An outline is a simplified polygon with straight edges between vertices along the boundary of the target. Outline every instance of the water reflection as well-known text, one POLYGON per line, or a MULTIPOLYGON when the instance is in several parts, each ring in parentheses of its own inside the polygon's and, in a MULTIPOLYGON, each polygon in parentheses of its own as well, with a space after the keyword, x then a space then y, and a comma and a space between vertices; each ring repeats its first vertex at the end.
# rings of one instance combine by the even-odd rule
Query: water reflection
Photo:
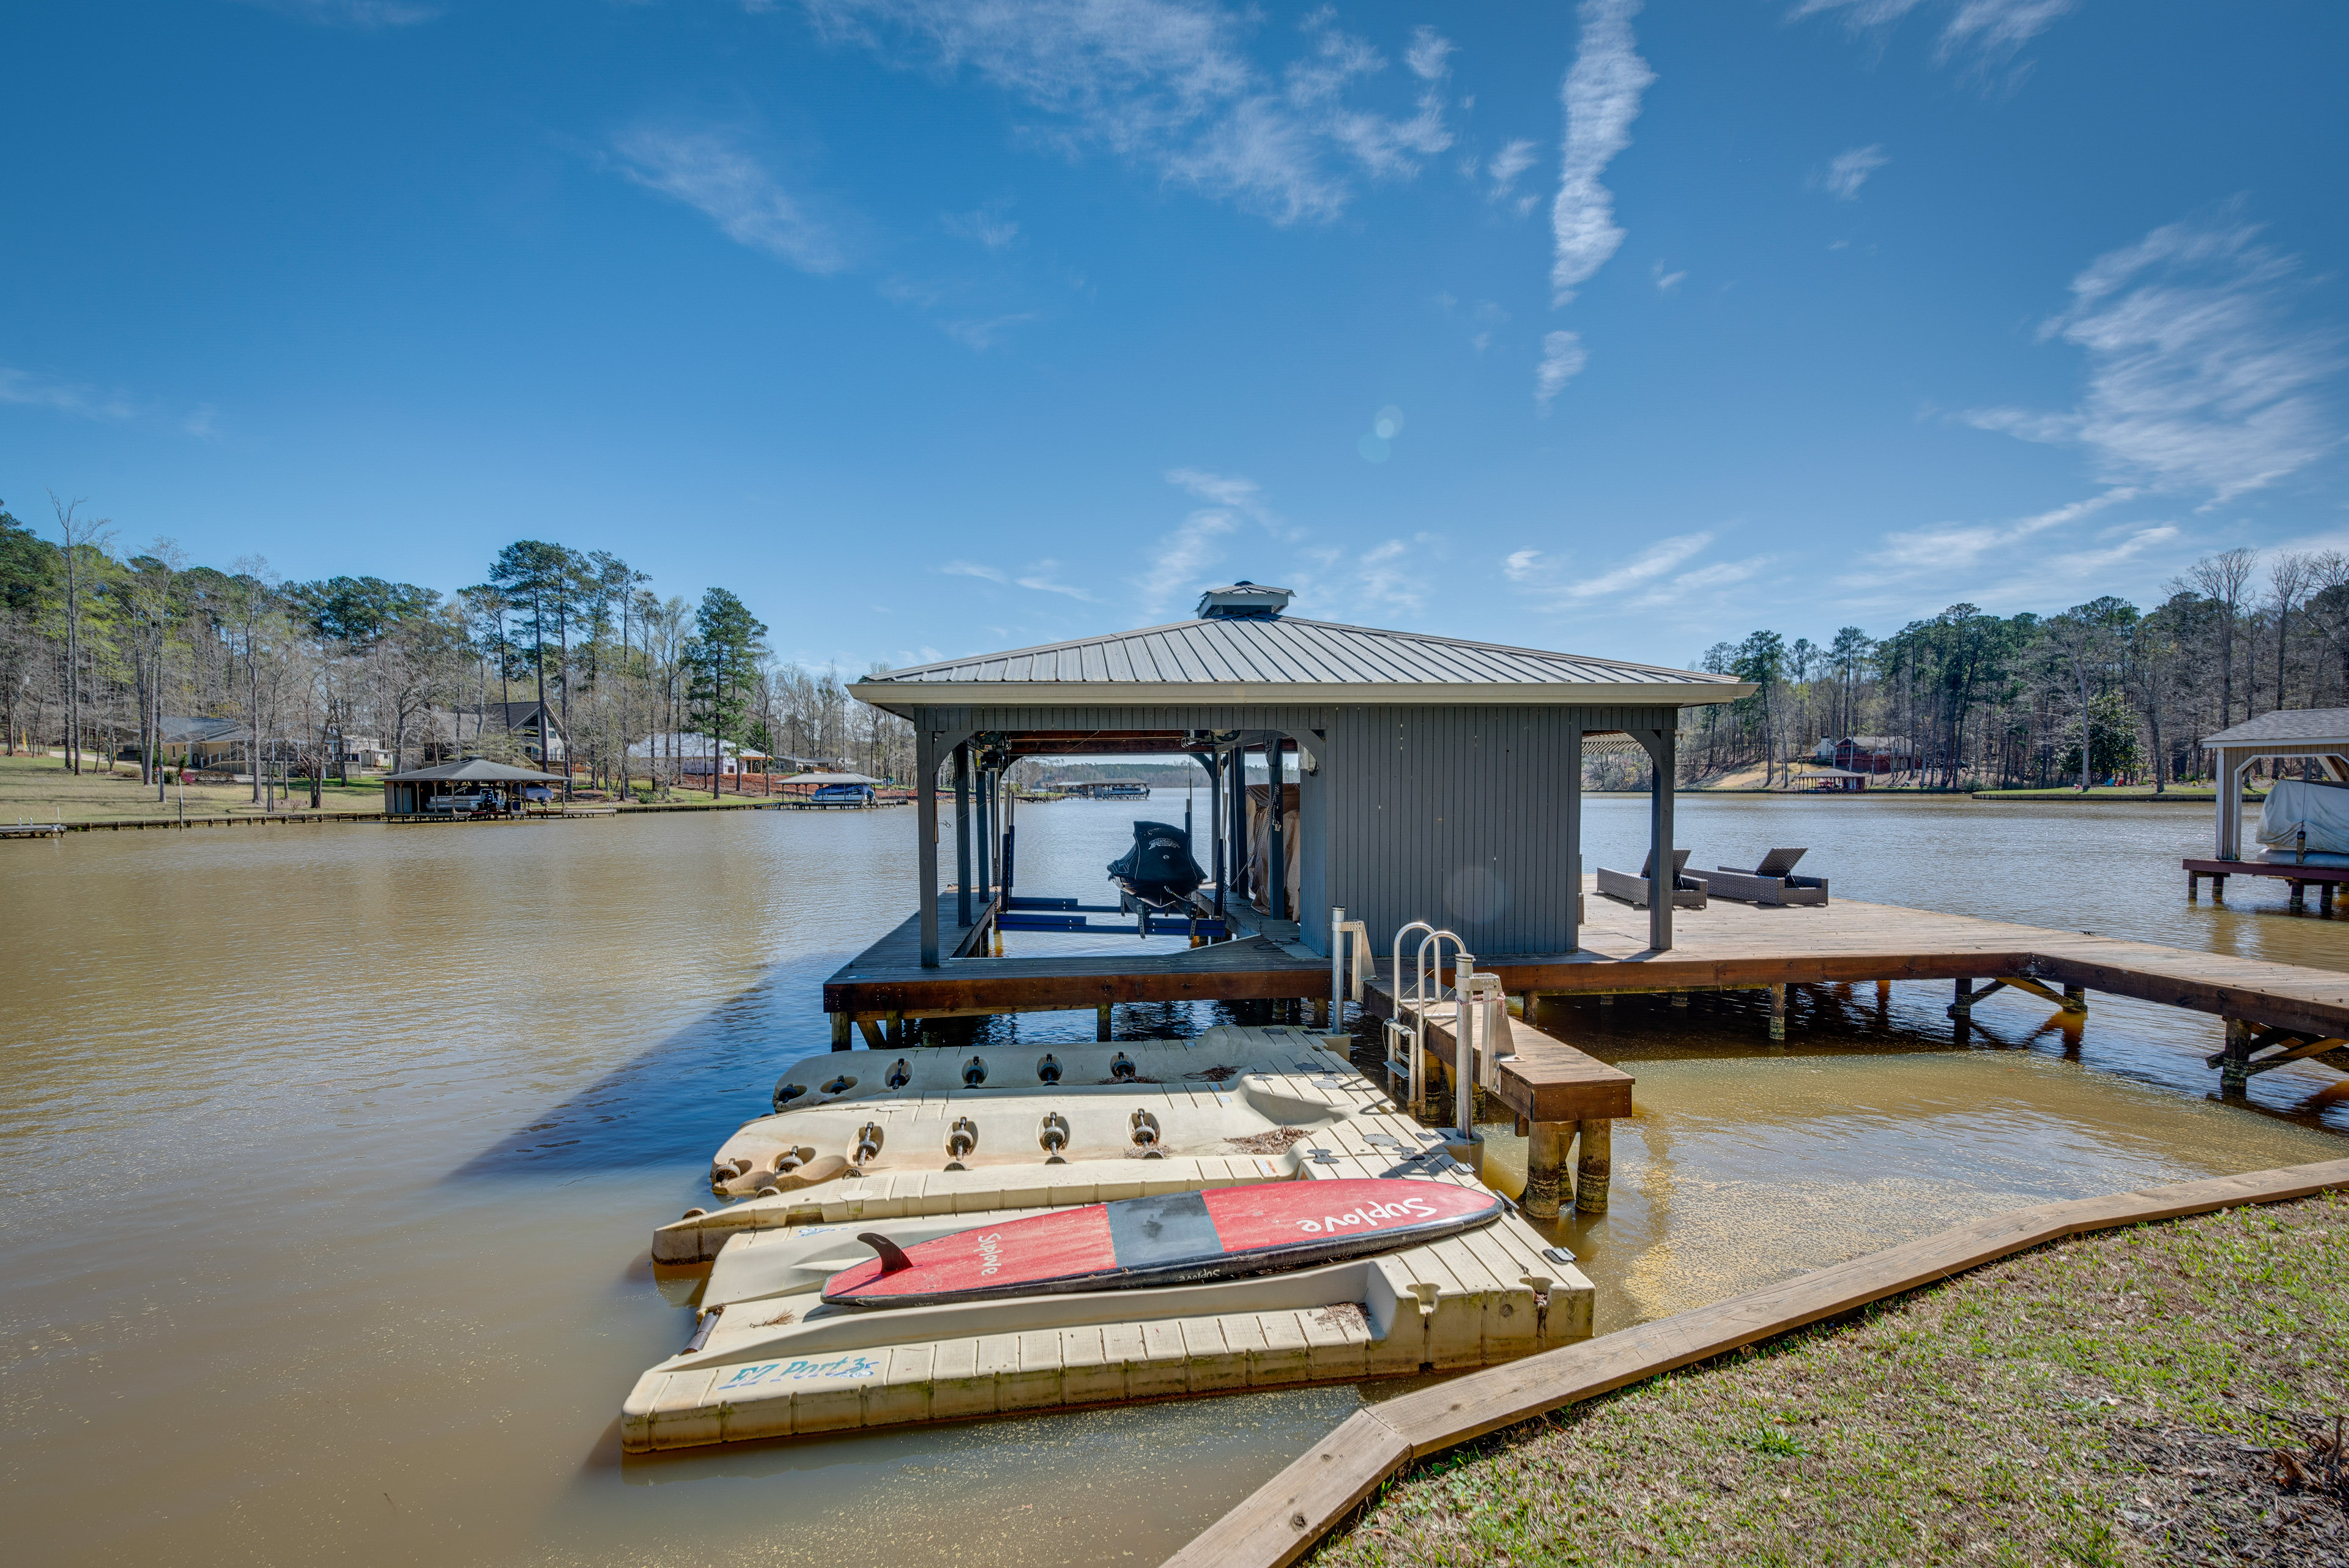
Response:
MULTIPOLYGON (((707 1199, 703 1164, 727 1130, 762 1111, 781 1064, 828 1046, 819 981, 910 909, 914 819, 902 812, 582 822, 550 826, 87 836, 4 849, 0 1217, 13 1263, 0 1288, 9 1359, 0 1397, 18 1441, 5 1486, 22 1549, 42 1560, 701 1563, 717 1558, 1068 1564, 1160 1557, 1358 1406, 1355 1389, 1319 1389, 618 1461, 614 1412, 637 1371, 682 1342, 688 1315, 643 1262, 649 1226, 707 1199)), ((1613 1211, 1561 1229, 1600 1282, 1606 1325, 1681 1306, 2015 1203, 2333 1155, 2349 1115, 2342 1075, 2314 1062, 2255 1078, 2247 1107, 2209 1101, 2216 1021, 2099 997, 2073 1039, 2037 1001, 2004 992, 1976 1009, 1976 1038, 1959 1050, 1940 985, 1797 992, 1786 1046, 1774 1050, 1752 995, 1574 1004, 1557 1027, 1639 1075, 1640 1115, 1616 1134, 1613 1211)), ((1683 801, 1682 837, 1707 865, 1802 843, 1841 893, 2343 968, 2349 931, 2262 888, 2189 907, 2176 859, 2208 842, 2208 815, 2193 809, 1727 799, 1683 801)), ((1098 894, 1136 809, 1074 801, 1021 810, 1021 884, 1034 893, 1098 894)), ((1642 803, 1592 801, 1590 860, 1638 863, 1642 803)), ((1235 1016, 1214 1007, 1121 1007, 1119 1033, 1186 1035, 1235 1016)), ((1090 1012, 995 1021, 1005 1042, 1089 1041, 1090 1012)))

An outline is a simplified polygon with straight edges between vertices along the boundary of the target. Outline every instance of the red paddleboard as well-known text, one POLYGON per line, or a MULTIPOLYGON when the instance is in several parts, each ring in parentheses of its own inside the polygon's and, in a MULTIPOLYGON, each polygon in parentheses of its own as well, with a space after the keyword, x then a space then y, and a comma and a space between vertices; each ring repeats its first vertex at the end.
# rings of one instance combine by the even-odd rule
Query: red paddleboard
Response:
POLYGON ((830 1277, 822 1293, 824 1303, 868 1307, 923 1305, 955 1301, 1183 1283, 1288 1270, 1412 1244, 1488 1224, 1504 1211, 1504 1201, 1489 1191, 1426 1180, 1367 1179, 1279 1182, 1133 1199, 1031 1217, 926 1241, 904 1249, 874 1233, 862 1236, 881 1256, 830 1277))

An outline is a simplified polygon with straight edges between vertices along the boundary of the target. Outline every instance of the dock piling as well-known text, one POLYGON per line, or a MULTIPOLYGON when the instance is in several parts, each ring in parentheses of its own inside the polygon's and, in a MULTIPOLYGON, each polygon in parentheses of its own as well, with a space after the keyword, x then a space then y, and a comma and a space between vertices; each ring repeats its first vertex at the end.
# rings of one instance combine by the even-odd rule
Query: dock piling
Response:
POLYGON ((2249 1021, 2230 1016, 2224 1020, 2225 1039, 2220 1064, 2221 1097, 2240 1098, 2247 1095, 2254 1027, 2249 1021))
POLYGON ((1577 1212, 1586 1215, 1600 1215, 1608 1210, 1611 1158, 1611 1121, 1604 1119, 1581 1121, 1578 1125, 1579 1157, 1576 1171, 1574 1205, 1577 1212))
MULTIPOLYGON (((1771 1007, 1768 1037, 1775 1043, 1782 1043, 1785 1038, 1785 1026, 1787 998, 1787 986, 1782 982, 1769 986, 1771 1007)), ((1675 1005, 1685 1005, 1684 996, 1675 996, 1675 1005)))
POLYGON ((1109 1042, 1112 1038, 1112 1004, 1105 1002, 1096 1005, 1096 1042, 1109 1042))
POLYGON ((1527 1150, 1527 1177, 1521 1201, 1522 1210, 1530 1219, 1553 1220, 1560 1217, 1563 1168, 1568 1146, 1574 1140, 1575 1124, 1531 1122, 1527 1150))
POLYGON ((1973 980, 1969 977, 1958 977, 1954 982, 1954 1000, 1948 1011, 1948 1016, 1961 1023, 1970 1023, 1970 1015, 1973 996, 1973 980))
POLYGON ((853 1048, 852 1033, 853 1018, 847 1012, 835 1012, 830 1015, 831 1028, 831 1048, 834 1051, 846 1051, 853 1048))

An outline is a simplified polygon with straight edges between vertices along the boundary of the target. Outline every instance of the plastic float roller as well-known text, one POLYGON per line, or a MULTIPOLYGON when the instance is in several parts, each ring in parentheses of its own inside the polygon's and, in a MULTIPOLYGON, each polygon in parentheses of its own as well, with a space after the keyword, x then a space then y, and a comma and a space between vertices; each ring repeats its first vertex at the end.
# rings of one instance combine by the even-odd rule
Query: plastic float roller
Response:
POLYGON ((1235 1152, 1234 1139, 1249 1151, 1280 1127, 1309 1127, 1391 1106, 1376 1083, 1324 1055, 1310 1073, 1261 1073, 1179 1084, 1112 1078, 1108 1083, 988 1086, 878 1100, 854 1096, 779 1113, 744 1124, 714 1155, 709 1177, 714 1193, 729 1198, 791 1191, 840 1177, 853 1165, 860 1173, 932 1168, 954 1159, 967 1165, 1033 1164, 1026 1129, 1043 1110, 1058 1111, 1067 1123, 1062 1158, 1127 1158, 1133 1145, 1131 1114, 1139 1106, 1152 1112, 1159 1153, 1222 1156, 1235 1152), (972 1161, 963 1150, 933 1161, 923 1150, 942 1147, 957 1116, 972 1121, 974 1147, 984 1141, 991 1151, 972 1161), (858 1152, 864 1126, 914 1127, 914 1134, 895 1156, 858 1152), (1018 1122, 1021 1135, 984 1137, 981 1128, 1018 1122), (822 1157, 837 1154, 843 1164, 823 1164, 822 1157), (935 1130, 916 1126, 939 1119, 935 1130))
POLYGON ((1040 1111, 1033 1102, 969 1113, 979 1140, 960 1171, 943 1170, 940 1157, 954 1115, 890 1118, 901 1130, 870 1169, 843 1169, 828 1182, 768 1191, 714 1211, 697 1210, 654 1231, 651 1254, 657 1263, 688 1263, 714 1257, 733 1234, 792 1226, 1069 1205, 1221 1186, 1362 1176, 1445 1175, 1474 1184, 1475 1176, 1451 1159, 1444 1134, 1394 1112, 1328 1104, 1335 1094, 1312 1080, 1247 1080, 1265 1088, 1267 1103, 1243 1120, 1232 1106, 1204 1147, 1193 1107, 1156 1104, 1143 1121, 1131 1097, 1091 1107, 1065 1104, 1040 1111))
POLYGON ((1117 1044, 1059 1044, 1039 1054, 997 1048, 967 1054, 944 1047, 906 1047, 880 1070, 843 1068, 840 1054, 828 1053, 795 1063, 776 1080, 771 1101, 775 1111, 803 1109, 847 1097, 872 1098, 957 1090, 982 1083, 999 1086, 1081 1085, 1120 1081, 1204 1082, 1253 1069, 1280 1070, 1330 1051, 1343 1057, 1350 1041, 1291 1025, 1258 1027, 1218 1026, 1192 1040, 1138 1041, 1117 1044))

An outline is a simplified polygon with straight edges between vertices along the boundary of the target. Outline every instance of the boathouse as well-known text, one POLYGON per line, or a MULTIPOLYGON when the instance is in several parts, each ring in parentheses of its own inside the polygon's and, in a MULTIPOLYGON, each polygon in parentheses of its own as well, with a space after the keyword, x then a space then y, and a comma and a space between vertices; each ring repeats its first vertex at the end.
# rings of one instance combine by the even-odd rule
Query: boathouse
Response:
POLYGON ((563 777, 476 757, 388 775, 382 780, 385 815, 392 818, 449 815, 446 806, 436 812, 432 802, 452 796, 494 794, 511 806, 529 785, 560 786, 563 777))
MULTIPOLYGON (((1242 582, 1205 593, 1193 620, 874 674, 850 687, 858 700, 906 718, 916 728, 920 849, 918 964, 932 971, 966 950, 941 942, 937 774, 950 758, 957 799, 956 931, 981 929, 1001 877, 1000 777, 1027 756, 1187 755, 1206 771, 1213 805, 1198 857, 1219 885, 1246 881, 1247 766, 1256 758, 1270 801, 1271 863, 1284 864, 1290 835, 1298 841, 1294 908, 1284 877, 1273 878, 1259 931, 1327 956, 1332 908, 1364 922, 1378 951, 1406 923, 1425 919, 1453 928, 1479 957, 1570 953, 1578 947, 1581 758, 1588 746, 1638 747, 1652 763, 1651 840, 1669 860, 1675 738, 1682 708, 1742 698, 1754 689, 1723 675, 1289 617, 1289 591, 1242 582)), ((1650 912, 1654 946, 1670 947, 1671 910, 1668 899, 1650 912)))

